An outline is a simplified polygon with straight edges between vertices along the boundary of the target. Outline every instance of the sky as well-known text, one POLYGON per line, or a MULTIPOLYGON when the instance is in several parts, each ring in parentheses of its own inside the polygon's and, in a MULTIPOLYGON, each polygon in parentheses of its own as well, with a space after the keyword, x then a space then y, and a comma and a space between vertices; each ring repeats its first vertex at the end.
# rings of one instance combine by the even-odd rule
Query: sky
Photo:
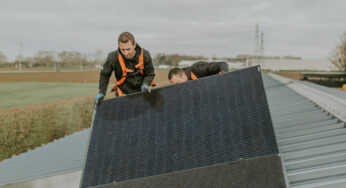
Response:
POLYGON ((40 50, 49 50, 57 52, 66 51, 76 51, 84 53, 93 53, 98 49, 103 51, 104 55, 117 49, 117 38, 124 30, 133 33, 137 43, 150 52, 153 57, 156 53, 195 55, 200 55, 208 57, 234 57, 239 54, 255 54, 255 32, 256 24, 259 24, 259 31, 264 33, 264 55, 273 56, 297 56, 307 59, 314 59, 327 58, 346 30, 346 1, 342 0, 205 0, 128 0, 124 1, 104 0, 0 0, 0 51, 7 56, 8 60, 13 61, 21 52, 25 58, 33 55, 40 50))

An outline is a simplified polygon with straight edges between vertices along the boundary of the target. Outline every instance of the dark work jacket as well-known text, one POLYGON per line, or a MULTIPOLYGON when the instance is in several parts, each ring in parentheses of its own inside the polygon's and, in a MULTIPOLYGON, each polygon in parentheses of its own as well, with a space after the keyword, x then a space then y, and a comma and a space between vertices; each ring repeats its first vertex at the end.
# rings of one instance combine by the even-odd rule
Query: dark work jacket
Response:
POLYGON ((188 78, 188 80, 192 80, 191 76, 191 72, 193 72, 196 76, 198 78, 204 77, 217 74, 222 73, 228 72, 229 68, 228 64, 225 62, 214 62, 210 63, 202 61, 195 63, 192 65, 188 67, 183 68, 183 69, 186 74, 188 78))
POLYGON ((147 50, 143 49, 143 56, 144 72, 143 70, 144 75, 141 74, 139 70, 134 67, 138 64, 141 48, 137 43, 136 48, 136 55, 131 59, 126 59, 119 49, 108 54, 107 59, 103 66, 103 68, 100 73, 99 84, 99 93, 106 94, 107 86, 108 86, 110 77, 114 70, 116 80, 120 80, 122 77, 122 70, 118 58, 118 52, 122 55, 124 62, 127 68, 134 70, 134 73, 127 73, 127 77, 125 81, 119 87, 125 94, 129 94, 141 91, 141 85, 145 83, 149 86, 153 80, 155 75, 154 73, 154 69, 151 57, 147 50))

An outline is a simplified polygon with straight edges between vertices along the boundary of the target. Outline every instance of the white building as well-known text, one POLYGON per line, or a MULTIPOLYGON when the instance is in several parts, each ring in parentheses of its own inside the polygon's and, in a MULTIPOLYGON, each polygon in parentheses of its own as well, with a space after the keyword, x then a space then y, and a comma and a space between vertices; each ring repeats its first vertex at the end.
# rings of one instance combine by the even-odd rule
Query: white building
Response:
POLYGON ((293 59, 265 59, 260 61, 258 60, 252 60, 250 61, 248 66, 260 65, 262 69, 269 70, 277 71, 282 70, 301 70, 322 71, 335 71, 337 70, 335 66, 327 59, 301 59, 297 60, 293 59))

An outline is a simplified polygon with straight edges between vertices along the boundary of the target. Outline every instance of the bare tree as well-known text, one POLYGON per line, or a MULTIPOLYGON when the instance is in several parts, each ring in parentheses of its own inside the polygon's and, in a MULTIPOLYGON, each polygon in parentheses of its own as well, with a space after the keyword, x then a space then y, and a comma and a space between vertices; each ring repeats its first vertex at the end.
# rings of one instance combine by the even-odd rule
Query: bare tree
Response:
POLYGON ((87 59, 87 54, 81 54, 83 53, 73 51, 73 52, 64 51, 59 53, 58 52, 57 56, 60 62, 63 63, 71 65, 80 65, 81 61, 83 63, 86 63, 88 58, 87 59))
POLYGON ((53 64, 55 59, 55 52, 53 51, 47 51, 41 50, 37 52, 34 57, 35 62, 42 65, 47 65, 45 66, 53 64))
POLYGON ((64 51, 60 52, 57 54, 58 61, 60 61, 60 63, 67 63, 67 62, 69 58, 68 55, 69 57, 68 53, 70 52, 64 51))
POLYGON ((31 67, 30 68, 34 66, 35 64, 35 59, 32 57, 26 57, 26 59, 25 57, 23 61, 27 63, 27 67, 31 67))
POLYGON ((346 72, 346 33, 345 31, 342 37, 341 35, 341 40, 339 44, 338 43, 335 48, 331 53, 331 57, 330 55, 329 60, 340 70, 346 72))

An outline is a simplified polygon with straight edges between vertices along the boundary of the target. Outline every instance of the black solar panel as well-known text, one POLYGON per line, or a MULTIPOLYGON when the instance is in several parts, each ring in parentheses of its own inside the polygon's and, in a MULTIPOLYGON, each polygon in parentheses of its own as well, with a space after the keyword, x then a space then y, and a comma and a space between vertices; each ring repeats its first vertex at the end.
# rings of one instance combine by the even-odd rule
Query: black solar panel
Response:
POLYGON ((105 101, 97 107, 93 123, 87 155, 82 178, 81 187, 86 187, 107 184, 115 181, 117 182, 205 166, 235 161, 241 158, 246 159, 278 153, 270 116, 259 67, 257 66, 220 75, 216 75, 199 79, 154 90, 150 93, 140 93, 105 101))

